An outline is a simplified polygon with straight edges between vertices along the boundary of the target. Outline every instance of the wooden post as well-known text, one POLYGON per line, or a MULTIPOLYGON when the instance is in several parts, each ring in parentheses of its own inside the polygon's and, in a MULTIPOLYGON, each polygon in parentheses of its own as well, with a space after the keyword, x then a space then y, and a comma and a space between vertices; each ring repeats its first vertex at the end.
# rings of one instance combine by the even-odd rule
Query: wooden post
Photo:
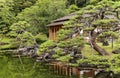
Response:
POLYGON ((54 63, 54 73, 57 74, 57 65, 58 64, 54 63))
POLYGON ((65 67, 63 66, 62 74, 65 75, 65 67))
POLYGON ((55 42, 55 27, 53 27, 53 39, 55 42))
POLYGON ((58 74, 60 74, 60 65, 58 63, 58 74))
POLYGON ((95 73, 95 71, 93 70, 87 70, 85 73, 84 71, 84 75, 87 77, 94 77, 95 73))
POLYGON ((51 27, 49 27, 49 38, 51 41, 51 27))
POLYGON ((76 76, 79 78, 80 78, 80 72, 78 68, 76 66, 76 76))
POLYGON ((59 68, 60 71, 59 72, 60 75, 62 75, 62 65, 60 65, 59 68))
POLYGON ((72 72, 72 68, 70 66, 69 71, 69 75, 71 78, 72 72))
POLYGON ((66 76, 68 76, 68 67, 65 67, 66 76))
POLYGON ((55 29, 55 39, 56 41, 57 34, 57 30, 58 26, 56 26, 55 29))
POLYGON ((59 65, 57 63, 57 74, 59 74, 59 65))
POLYGON ((53 73, 55 73, 55 67, 56 67, 54 63, 53 65, 53 73))

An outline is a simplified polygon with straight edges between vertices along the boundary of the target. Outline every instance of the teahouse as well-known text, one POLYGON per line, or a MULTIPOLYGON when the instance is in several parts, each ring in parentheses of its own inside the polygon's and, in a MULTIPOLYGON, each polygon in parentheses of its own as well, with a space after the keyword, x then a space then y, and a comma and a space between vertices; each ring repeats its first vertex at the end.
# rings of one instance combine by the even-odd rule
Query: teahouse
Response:
POLYGON ((72 13, 68 15, 57 19, 52 21, 50 25, 49 23, 47 26, 49 30, 49 38, 50 40, 54 40, 54 42, 57 38, 57 33, 59 30, 60 29, 61 29, 64 23, 69 20, 74 16, 77 14, 74 13, 72 13))
MULTIPOLYGON (((54 41, 57 40, 57 32, 61 29, 65 22, 69 21, 70 19, 76 15, 75 11, 74 13, 72 13, 68 15, 57 19, 52 21, 51 23, 47 25, 47 26, 49 30, 49 39, 54 41)), ((89 42, 89 36, 88 38, 89 34, 88 31, 80 31, 84 33, 85 37, 83 38, 87 41, 85 42, 89 42)), ((75 33, 73 36, 76 35, 75 33)))

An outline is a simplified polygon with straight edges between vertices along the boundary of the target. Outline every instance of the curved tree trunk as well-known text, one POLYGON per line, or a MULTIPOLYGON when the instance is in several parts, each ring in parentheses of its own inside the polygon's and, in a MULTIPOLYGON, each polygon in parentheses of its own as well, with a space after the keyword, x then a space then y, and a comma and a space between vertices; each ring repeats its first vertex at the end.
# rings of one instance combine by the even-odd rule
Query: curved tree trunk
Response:
POLYGON ((110 54, 106 52, 106 50, 100 47, 96 44, 96 40, 97 34, 94 30, 92 31, 91 32, 91 42, 94 50, 95 49, 99 54, 105 56, 103 55, 108 55, 110 54))

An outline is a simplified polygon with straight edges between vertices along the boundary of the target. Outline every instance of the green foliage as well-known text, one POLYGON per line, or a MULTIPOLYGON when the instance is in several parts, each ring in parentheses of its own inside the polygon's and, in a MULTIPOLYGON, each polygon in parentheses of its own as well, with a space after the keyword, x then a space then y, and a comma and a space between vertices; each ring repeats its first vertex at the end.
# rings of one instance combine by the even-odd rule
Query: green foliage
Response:
POLYGON ((36 41, 33 35, 29 32, 25 32, 21 34, 17 34, 19 35, 17 37, 19 38, 21 43, 20 44, 20 45, 25 46, 30 46, 35 45, 33 44, 37 42, 36 41))
POLYGON ((31 33, 27 31, 27 28, 31 27, 30 26, 30 24, 25 21, 20 21, 18 22, 13 24, 10 28, 12 30, 11 33, 12 34, 8 34, 11 36, 16 36, 17 38, 16 39, 20 40, 20 45, 25 46, 30 46, 34 44, 35 42, 36 44, 36 41, 34 37, 31 33), (14 34, 15 35, 13 35, 13 34, 14 34))
POLYGON ((40 49, 38 50, 41 51, 37 54, 40 54, 44 52, 48 52, 46 51, 54 47, 55 45, 55 43, 53 41, 49 40, 40 45, 40 49))
MULTIPOLYGON (((25 21, 20 21, 18 22, 13 24, 10 28, 12 31, 17 31, 15 32, 21 31, 22 32, 26 31, 29 26, 30 28, 30 24, 25 21)), ((19 34, 19 33, 18 32, 18 34, 19 34)))
POLYGON ((70 58, 71 59, 73 58, 69 55, 64 55, 66 56, 62 56, 57 59, 58 60, 64 62, 69 62, 70 58))
POLYGON ((47 28, 45 26, 53 20, 60 17, 65 15, 68 14, 68 10, 67 10, 65 5, 65 1, 61 0, 57 1, 53 0, 47 0, 43 1, 39 0, 41 1, 38 0, 35 5, 34 5, 29 8, 24 9, 21 13, 19 13, 17 17, 19 21, 20 20, 23 20, 28 22, 31 26, 30 28, 29 26, 29 31, 36 35, 37 34, 40 32, 44 33, 45 35, 47 32, 47 28))
POLYGON ((60 41, 57 45, 57 46, 62 48, 63 47, 76 47, 74 46, 81 47, 84 43, 83 38, 81 37, 77 37, 79 38, 68 39, 65 41, 60 41))
MULTIPOLYGON (((103 1, 95 0, 91 0, 91 3, 90 4, 96 3, 97 4, 87 6, 87 7, 81 9, 77 14, 77 19, 75 18, 71 19, 70 21, 65 23, 63 27, 65 29, 60 30, 61 35, 60 33, 59 36, 60 34, 59 38, 63 38, 58 41, 60 42, 56 45, 60 48, 64 48, 68 47, 73 48, 75 46, 77 46, 77 49, 79 45, 84 44, 83 42, 82 44, 82 40, 80 41, 77 40, 77 38, 73 38, 73 39, 69 36, 70 37, 65 40, 61 41, 60 40, 61 40, 70 34, 72 33, 73 30, 71 29, 76 29, 73 31, 77 30, 77 26, 80 30, 81 29, 89 31, 95 31, 96 28, 101 29, 102 29, 103 32, 102 33, 100 32, 104 38, 110 36, 108 37, 113 37, 117 38, 118 36, 118 34, 114 31, 112 30, 119 25, 118 22, 119 24, 119 19, 117 18, 116 17, 117 17, 116 12, 112 11, 117 9, 113 8, 113 6, 117 5, 116 4, 116 3, 111 0, 101 0, 103 1), (107 15, 114 15, 115 17, 116 18, 111 19, 112 18, 108 18, 104 17, 107 15), (71 31, 71 32, 67 32, 67 31, 71 31), (86 18, 87 17, 89 18, 86 18)), ((81 64, 87 62, 88 64, 92 64, 96 65, 100 68, 106 68, 106 66, 108 66, 107 69, 111 70, 111 68, 115 67, 113 66, 117 66, 116 68, 120 69, 119 68, 120 66, 118 66, 119 65, 116 60, 115 64, 117 65, 113 65, 113 63, 111 61, 115 58, 117 57, 113 55, 114 58, 112 59, 112 58, 110 59, 108 55, 108 57, 106 56, 100 56, 92 55, 94 56, 89 55, 88 54, 86 58, 80 59, 78 60, 78 64, 81 64)), ((63 60, 67 58, 64 55, 62 59, 62 57, 59 59, 63 60)), ((61 56, 57 56, 58 59, 61 56)), ((91 54, 93 54, 92 51, 91 54)), ((118 7, 120 6, 115 6, 118 7)), ((105 49, 107 49, 106 47, 105 49)), ((86 56, 85 54, 84 56, 86 56)), ((118 14, 119 16, 119 13, 118 14)), ((98 34, 99 36, 99 33, 98 34)), ((116 70, 115 71, 116 73, 116 70)))
MULTIPOLYGON (((64 62, 68 62, 72 57, 71 55, 70 57, 71 50, 77 49, 77 53, 81 51, 84 45, 84 40, 82 37, 72 38, 72 36, 77 29, 81 29, 89 31, 95 30, 96 27, 104 29, 111 29, 107 31, 102 33, 102 36, 106 37, 107 36, 116 37, 117 39, 118 35, 114 32, 110 30, 118 26, 118 22, 120 17, 120 4, 119 0, 109 0, 8 0, 0 0, 0 34, 7 35, 7 37, 10 37, 10 39, 5 39, 0 41, 0 43, 2 42, 6 42, 7 44, 0 46, 0 49, 11 49, 18 48, 21 43, 24 46, 30 46, 34 44, 37 40, 37 43, 41 44, 40 47, 39 54, 44 54, 44 52, 54 52, 53 57, 59 60, 64 62), (47 38, 46 36, 47 32, 47 28, 45 27, 50 21, 63 16, 69 13, 70 12, 74 12, 80 9, 77 7, 85 6, 87 4, 92 4, 82 8, 81 8, 79 12, 76 13, 77 15, 73 17, 70 21, 65 23, 63 27, 58 33, 58 41, 54 42, 49 40, 47 42, 47 38), (108 19, 110 18, 105 19, 104 15, 113 15, 118 18, 114 19, 108 19), (84 16, 88 14, 88 19, 84 16), (68 52, 65 53, 66 48, 68 52), (67 1, 68 6, 67 4, 66 6, 66 1, 67 1), (118 14, 118 15, 115 14, 119 13, 118 14)), ((7 75, 12 78, 20 78, 18 77, 24 78, 36 78, 42 78, 44 77, 39 77, 37 74, 42 74, 37 72, 41 70, 35 68, 38 70, 36 73, 34 69, 27 68, 26 70, 22 68, 24 67, 29 67, 28 62, 28 61, 23 65, 17 66, 16 64, 20 61, 16 60, 15 60, 16 62, 11 62, 10 63, 8 58, 4 57, 5 62, 7 62, 7 64, 3 62, 1 63, 0 68, 1 69, 0 76, 4 78, 8 78, 5 76, 7 75), (32 73, 36 74, 34 77, 33 77, 32 73), (5 68, 1 68, 3 67, 3 64, 5 68), (10 70, 8 70, 4 69, 6 68, 10 70), (17 71, 15 69, 20 70, 16 72, 17 71), (6 66, 9 65, 9 67, 6 66), (6 73, 6 75, 3 74, 6 73)), ((88 56, 87 58, 79 59, 77 65, 82 63, 87 62, 90 64, 101 65, 103 66, 107 64, 110 65, 110 66, 109 70, 113 69, 116 73, 120 71, 119 61, 120 63, 119 55, 111 56, 111 58, 107 57, 97 56, 90 56, 88 55, 93 53, 91 52, 90 54, 90 50, 91 48, 90 46, 88 51, 86 46, 83 51, 87 51, 89 52, 84 52, 83 55, 88 56), (106 60, 108 61, 103 61, 106 60)), ((34 65, 30 65, 30 67, 32 66, 34 65)), ((46 74, 47 73, 43 74, 46 75, 46 74)), ((2 37, 1 35, 0 38, 2 37)), ((110 48, 109 51, 111 50, 110 48)))
POLYGON ((26 8, 28 8, 34 4, 35 4, 37 0, 13 0, 13 6, 12 6, 14 10, 14 12, 16 15, 26 8))
POLYGON ((70 13, 78 11, 80 9, 75 5, 70 5, 68 9, 70 13))
POLYGON ((6 1, 0 1, 0 34, 4 34, 9 32, 10 28, 9 30, 9 26, 14 22, 15 19, 14 14, 11 10, 12 10, 11 4, 12 6, 12 1, 11 0, 9 1, 4 0, 6 1))
MULTIPOLYGON (((115 23, 119 21, 116 19, 103 19, 101 20, 97 20, 93 22, 93 25, 96 26, 110 26, 112 24, 110 23, 115 23)), ((115 25, 114 24, 114 26, 115 26, 115 25)))
POLYGON ((93 9, 89 10, 87 10, 83 13, 89 14, 92 14, 97 13, 97 10, 93 9))
POLYGON ((111 37, 118 38, 119 36, 119 34, 117 32, 109 31, 107 32, 105 32, 100 35, 100 37, 108 37, 113 36, 111 37))
POLYGON ((72 43, 68 40, 66 41, 61 41, 61 42, 57 44, 57 46, 62 48, 63 47, 70 47, 71 46, 70 43, 72 43))
POLYGON ((64 53, 63 54, 64 50, 64 49, 58 47, 56 48, 55 49, 55 53, 53 54, 53 58, 57 58, 61 57, 64 53))
POLYGON ((90 0, 89 4, 90 3, 91 4, 95 4, 101 1, 102 0, 90 0))
POLYGON ((90 31, 94 29, 94 27, 87 27, 83 29, 86 31, 90 31))
POLYGON ((99 2, 98 5, 101 5, 105 7, 112 7, 113 4, 114 6, 114 2, 110 0, 103 0, 99 2))
POLYGON ((56 48, 55 50, 57 55, 59 55, 63 54, 63 49, 61 48, 56 48))
POLYGON ((61 57, 57 54, 53 54, 53 58, 58 58, 61 57))
POLYGON ((71 30, 60 29, 58 33, 58 40, 61 40, 65 38, 66 36, 67 35, 72 32, 71 31, 71 30))
POLYGON ((41 33, 40 33, 36 35, 35 38, 37 43, 40 44, 48 40, 47 36, 45 34, 41 33))
POLYGON ((107 70, 111 70, 115 72, 115 73, 119 73, 120 69, 120 65, 118 64, 120 64, 119 60, 120 60, 119 54, 115 55, 109 56, 99 56, 95 55, 93 56, 89 56, 86 58, 80 59, 76 62, 79 64, 86 63, 96 65, 99 67, 97 68, 107 68, 105 67, 103 67, 107 65, 108 66, 107 69, 107 70), (109 59, 109 57, 110 57, 110 58, 109 59))
POLYGON ((71 28, 78 27, 82 27, 84 25, 81 23, 82 24, 78 23, 77 18, 80 16, 75 15, 77 16, 73 16, 68 22, 65 22, 63 28, 71 28))
POLYGON ((117 1, 113 7, 113 8, 118 9, 116 8, 120 8, 120 2, 117 1))
POLYGON ((15 40, 16 39, 11 38, 3 37, 5 36, 0 36, 1 38, 0 39, 0 43, 5 43, 2 45, 0 45, 0 50, 4 50, 15 49, 19 47, 20 42, 15 40))

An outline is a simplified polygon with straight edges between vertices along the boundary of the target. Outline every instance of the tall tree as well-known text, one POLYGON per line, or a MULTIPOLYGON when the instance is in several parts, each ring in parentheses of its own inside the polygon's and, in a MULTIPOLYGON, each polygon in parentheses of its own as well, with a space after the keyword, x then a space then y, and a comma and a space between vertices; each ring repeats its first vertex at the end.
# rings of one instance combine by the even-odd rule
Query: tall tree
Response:
POLYGON ((14 10, 12 11, 14 11, 16 15, 23 10, 23 9, 28 8, 34 4, 35 4, 37 0, 13 0, 13 5, 14 3, 13 8, 14 10))
MULTIPOLYGON (((69 22, 66 24, 65 24, 64 28, 67 28, 64 30, 68 31, 68 27, 71 31, 72 29, 71 35, 69 34, 68 35, 67 37, 71 37, 72 33, 73 34, 76 32, 80 33, 78 32, 83 30, 84 32, 84 30, 89 32, 88 36, 89 35, 90 35, 90 39, 91 47, 92 45, 94 49, 101 55, 109 55, 109 54, 106 50, 102 48, 97 44, 97 40, 100 35, 101 35, 105 38, 106 37, 116 37, 117 35, 116 31, 120 29, 120 23, 119 25, 120 19, 119 21, 120 15, 120 9, 119 11, 120 3, 118 2, 116 2, 104 0, 100 2, 96 5, 95 6, 91 5, 88 6, 84 8, 79 11, 77 16, 69 22), (80 30, 78 31, 78 28, 80 30)), ((65 38, 66 40, 66 37, 65 38)))
POLYGON ((9 27, 14 21, 15 17, 14 19, 14 13, 10 10, 12 10, 12 4, 13 4, 12 0, 6 1, 7 0, 4 1, 0 1, 0 34, 6 33, 10 30, 9 27))
POLYGON ((66 11, 65 1, 63 0, 56 1, 54 0, 43 0, 45 1, 41 0, 38 0, 38 1, 35 5, 30 7, 31 8, 27 8, 20 13, 19 13, 17 17, 19 21, 20 20, 24 20, 30 23, 31 27, 29 29, 32 33, 37 34, 40 32, 47 33, 47 30, 45 26, 53 20, 60 17, 66 15, 64 14, 68 14, 67 9, 66 11))

